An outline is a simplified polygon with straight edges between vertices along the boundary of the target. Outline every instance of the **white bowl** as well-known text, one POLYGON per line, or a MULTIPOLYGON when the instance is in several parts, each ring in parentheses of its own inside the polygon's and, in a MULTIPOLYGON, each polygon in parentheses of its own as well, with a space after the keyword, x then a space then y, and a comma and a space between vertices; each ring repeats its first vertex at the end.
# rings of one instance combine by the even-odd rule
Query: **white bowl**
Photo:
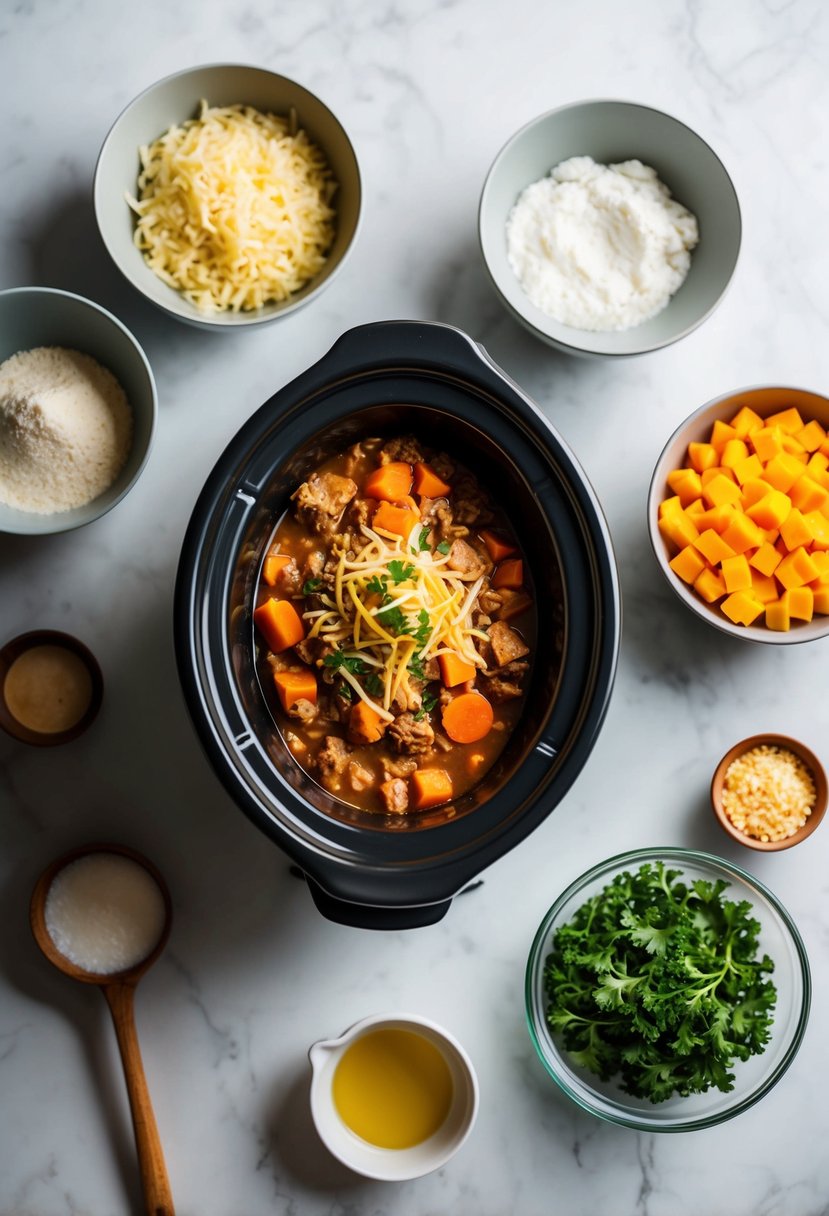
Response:
POLYGON ((681 121, 650 107, 617 100, 590 100, 567 105, 542 114, 519 130, 499 152, 485 181, 479 205, 479 237, 483 257, 493 285, 508 311, 535 336, 566 353, 589 356, 632 356, 661 348, 692 332, 712 313, 722 298, 735 270, 741 242, 741 217, 736 193, 725 167, 705 141, 681 121), (524 188, 547 175, 554 166, 570 157, 586 155, 605 165, 635 158, 654 168, 677 200, 697 217, 700 233, 699 245, 692 251, 689 275, 663 311, 638 326, 619 332, 590 332, 561 324, 530 303, 507 258, 506 224, 509 213, 524 188))
POLYGON ((656 464, 649 489, 647 508, 648 530, 652 548, 664 577, 681 601, 702 620, 732 637, 766 644, 789 645, 818 639, 829 635, 829 616, 814 616, 811 622, 793 621, 789 632, 775 631, 760 625, 745 626, 734 624, 720 610, 717 604, 708 604, 670 568, 669 562, 675 554, 660 533, 658 525, 659 504, 671 493, 666 480, 668 473, 684 464, 689 442, 706 442, 716 419, 727 421, 745 404, 763 418, 791 405, 798 408, 806 421, 816 419, 829 431, 829 399, 808 390, 778 386, 756 386, 727 393, 705 404, 683 421, 667 442, 656 464))
POLYGON ((310 1048, 309 1057, 313 1071, 310 1097, 312 1118, 323 1143, 338 1160, 357 1173, 376 1180, 399 1181, 416 1178, 440 1168, 456 1153, 468 1136, 476 1120, 479 1098, 476 1074, 466 1052, 452 1035, 430 1020, 412 1014, 392 1014, 370 1016, 358 1022, 337 1039, 319 1041, 310 1048), (365 1034, 380 1029, 396 1029, 417 1033, 438 1048, 450 1070, 453 1083, 453 1096, 449 1112, 441 1127, 428 1139, 408 1149, 387 1149, 374 1146, 352 1132, 339 1116, 333 1100, 332 1089, 334 1074, 341 1058, 350 1045, 365 1034))
POLYGON ((47 514, 24 511, 0 503, 0 532, 31 535, 63 532, 85 525, 105 514, 121 500, 136 483, 149 457, 157 414, 157 399, 154 378, 146 356, 135 338, 116 317, 98 304, 72 293, 44 287, 22 287, 0 292, 0 363, 17 352, 44 346, 58 346, 80 351, 94 358, 114 375, 124 390, 133 414, 133 436, 131 449, 124 466, 110 487, 87 504, 68 510, 47 514))
POLYGON ((341 270, 357 236, 361 209, 361 181, 356 155, 343 126, 319 98, 298 83, 265 69, 235 64, 213 64, 179 72, 153 84, 128 105, 115 122, 101 149, 94 178, 94 209, 101 237, 114 263, 129 282, 151 302, 176 319, 213 332, 231 332, 276 321, 310 302, 341 270), (285 115, 294 111, 299 125, 323 151, 339 187, 334 198, 338 230, 322 271, 303 288, 282 302, 268 304, 255 311, 203 313, 154 273, 133 241, 135 217, 126 200, 126 194, 135 194, 140 167, 139 150, 172 126, 197 115, 201 98, 213 105, 250 104, 261 111, 285 115))

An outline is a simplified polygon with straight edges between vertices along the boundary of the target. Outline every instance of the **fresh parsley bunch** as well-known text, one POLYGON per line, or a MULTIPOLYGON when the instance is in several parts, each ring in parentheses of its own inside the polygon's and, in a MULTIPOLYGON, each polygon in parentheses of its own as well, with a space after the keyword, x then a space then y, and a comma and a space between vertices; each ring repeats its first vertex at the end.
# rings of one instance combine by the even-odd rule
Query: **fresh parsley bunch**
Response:
POLYGON ((623 1091, 658 1104, 676 1093, 685 1096, 715 1087, 725 1093, 733 1089, 732 1063, 763 1052, 769 1040, 777 991, 768 976, 774 965, 767 955, 758 958, 760 926, 749 902, 723 900, 727 882, 683 881, 682 872, 645 862, 634 875, 625 871, 578 909, 572 920, 556 931, 544 971, 547 1022, 560 1035, 572 1061, 608 1080, 619 1074, 623 1091))

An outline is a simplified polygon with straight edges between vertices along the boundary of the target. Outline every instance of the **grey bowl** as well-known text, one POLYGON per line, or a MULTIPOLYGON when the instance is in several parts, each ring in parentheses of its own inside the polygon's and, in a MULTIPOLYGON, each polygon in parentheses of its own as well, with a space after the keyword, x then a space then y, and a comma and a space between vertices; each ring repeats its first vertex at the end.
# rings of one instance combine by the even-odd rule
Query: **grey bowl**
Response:
POLYGON ((552 110, 531 121, 512 137, 497 156, 484 183, 479 209, 479 237, 483 258, 495 289, 507 309, 534 335, 566 353, 589 356, 631 356, 661 348, 690 333, 708 317, 722 298, 736 267, 741 241, 741 216, 735 189, 721 161, 707 144, 682 122, 656 109, 624 101, 598 100, 576 103, 552 110), (686 280, 662 312, 643 324, 622 332, 593 332, 576 329, 553 320, 530 302, 508 262, 505 231, 508 214, 522 191, 531 183, 547 175, 556 164, 575 155, 588 155, 604 165, 635 158, 653 167, 677 200, 696 215, 701 233, 686 280))
POLYGON ((105 514, 123 498, 136 482, 149 456, 157 412, 156 388, 151 368, 143 351, 134 337, 118 319, 101 306, 72 293, 44 287, 23 287, 0 292, 0 362, 20 351, 43 346, 61 346, 88 354, 110 370, 123 387, 133 412, 134 430, 131 450, 124 467, 114 482, 106 491, 84 506, 51 514, 25 512, 0 503, 0 532, 30 535, 55 533, 75 529, 105 514))
POLYGON ((110 256, 125 278, 145 297, 174 318, 213 332, 234 331, 279 320, 311 301, 341 271, 358 231, 361 208, 361 179, 356 155, 344 128, 320 99, 296 82, 266 70, 245 65, 217 64, 182 71, 153 84, 130 103, 113 125, 101 149, 94 178, 94 208, 99 231, 110 256), (249 104, 262 111, 285 115, 294 109, 299 124, 324 153, 339 185, 333 202, 337 212, 337 233, 323 271, 287 301, 267 305, 256 312, 204 314, 151 271, 133 241, 134 216, 125 199, 126 193, 135 194, 140 166, 139 147, 150 143, 171 126, 197 115, 201 98, 213 105, 249 104))

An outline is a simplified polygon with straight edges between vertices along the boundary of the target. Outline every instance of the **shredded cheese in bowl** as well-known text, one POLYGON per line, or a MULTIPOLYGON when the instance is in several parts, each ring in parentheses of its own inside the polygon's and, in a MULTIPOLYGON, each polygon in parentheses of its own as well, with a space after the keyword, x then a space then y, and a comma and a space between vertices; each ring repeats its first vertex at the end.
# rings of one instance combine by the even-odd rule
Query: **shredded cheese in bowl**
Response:
POLYGON ((341 551, 332 590, 317 593, 321 607, 304 613, 309 637, 318 637, 330 643, 336 652, 328 657, 344 680, 385 722, 395 720, 390 708, 399 691, 411 696, 409 677, 422 680, 424 664, 447 653, 455 653, 477 668, 485 669, 485 661, 474 646, 474 637, 487 641, 489 635, 472 626, 472 613, 484 579, 449 568, 447 554, 429 549, 428 531, 418 521, 407 538, 363 525, 361 529, 367 543, 351 560, 341 551), (359 674, 367 677, 368 691, 355 677, 359 674))
POLYGON ((140 151, 142 169, 138 179, 138 198, 127 195, 128 203, 138 217, 133 239, 153 271, 203 312, 255 310, 268 303, 284 301, 321 272, 335 236, 335 211, 331 204, 337 185, 322 152, 291 119, 262 113, 247 105, 211 107, 202 99, 199 116, 169 130, 140 151))

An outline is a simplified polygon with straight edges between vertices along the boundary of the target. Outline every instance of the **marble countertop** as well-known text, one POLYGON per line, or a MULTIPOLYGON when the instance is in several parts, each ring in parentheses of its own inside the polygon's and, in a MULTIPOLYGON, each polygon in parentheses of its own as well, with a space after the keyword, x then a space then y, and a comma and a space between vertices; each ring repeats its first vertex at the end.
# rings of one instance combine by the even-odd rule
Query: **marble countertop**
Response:
POLYGON ((174 893, 175 925, 168 949, 137 993, 138 1029, 178 1210, 184 1216, 432 1216, 436 1213, 532 1216, 814 1216, 829 1211, 829 1159, 818 1140, 829 1076, 825 1027, 829 994, 829 828, 785 854, 749 854, 720 833, 706 806, 711 769, 734 740, 764 729, 797 735, 827 758, 829 642, 775 649, 730 640, 690 616, 665 584, 649 551, 643 509, 650 472, 667 435, 695 407, 730 388, 766 382, 824 389, 829 371, 826 217, 827 12, 819 0, 741 0, 726 12, 715 0, 585 0, 574 6, 534 0, 342 0, 145 3, 131 9, 102 0, 22 0, 0 12, 4 118, 0 140, 0 288, 41 283, 84 293, 115 311, 144 344, 159 383, 160 419, 153 456, 136 489, 109 515, 76 533, 34 540, 0 536, 0 614, 3 638, 35 626, 70 629, 92 646, 105 672, 106 698, 97 725, 73 746, 41 752, 0 738, 0 1215, 106 1216, 142 1210, 126 1101, 113 1037, 101 996, 50 971, 27 931, 27 901, 37 873, 59 852, 96 837, 127 842, 155 859, 174 893), (618 677, 606 724, 587 766, 558 808, 525 844, 494 865, 439 925, 410 933, 374 934, 326 923, 280 853, 248 822, 223 791, 198 746, 179 692, 171 640, 171 592, 183 530, 207 471, 236 429, 271 393, 318 359, 347 327, 391 316, 445 321, 466 329, 535 398, 578 455, 605 507, 620 563, 625 622, 618 677), (522 970, 537 924, 559 891, 592 863, 626 848, 661 843, 702 847, 744 865, 779 894, 803 932, 815 979, 811 1025, 794 1065, 761 1104, 715 1130, 673 1137, 633 1133, 592 1119, 561 1096, 536 1061, 523 1021, 522 970), (258 332, 216 337, 170 321, 121 282, 98 241, 91 206, 91 177, 100 143, 121 107, 154 80, 183 67, 222 60, 259 63, 302 81, 334 108, 355 141, 367 192, 362 232, 348 268, 313 306, 258 332), (712 143, 733 176, 744 214, 744 246, 734 283, 719 311, 680 344, 629 362, 582 362, 558 355, 523 332, 495 300, 475 240, 477 199, 491 159, 516 128, 553 105, 593 96, 625 97, 671 111, 712 143), (326 1155, 309 1123, 307 1046, 369 1013, 402 1007, 441 1022, 465 1044, 480 1074, 481 1110, 473 1136, 445 1169, 413 1183, 387 1186, 356 1178, 326 1155))

